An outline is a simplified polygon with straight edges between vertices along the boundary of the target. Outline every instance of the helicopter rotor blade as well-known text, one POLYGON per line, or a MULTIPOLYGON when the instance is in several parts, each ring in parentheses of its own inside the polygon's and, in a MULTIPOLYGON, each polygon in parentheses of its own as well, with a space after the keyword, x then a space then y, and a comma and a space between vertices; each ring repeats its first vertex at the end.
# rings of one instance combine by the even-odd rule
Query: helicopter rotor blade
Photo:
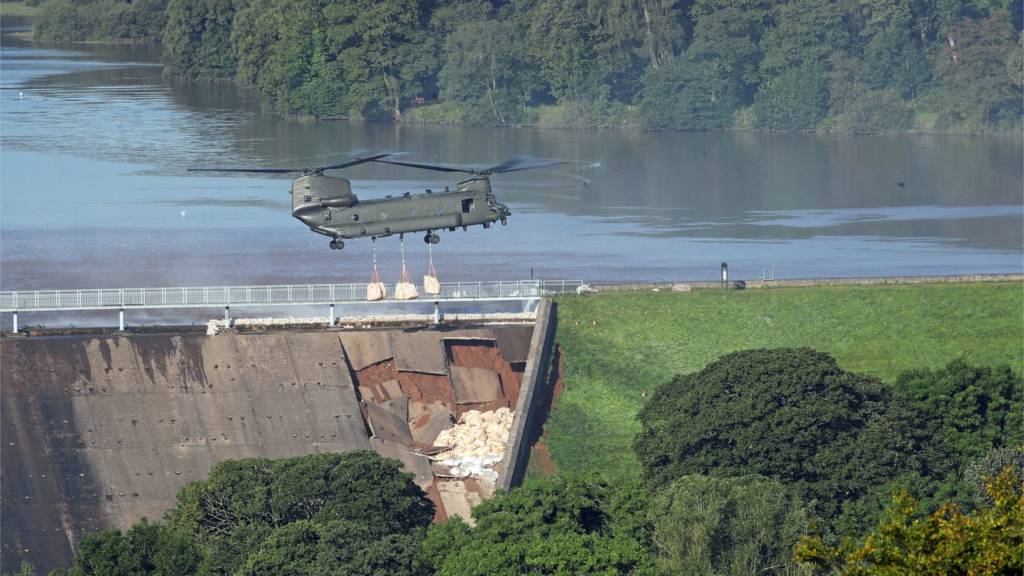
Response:
POLYGON ((439 163, 411 162, 388 159, 375 160, 379 162, 389 164, 443 172, 458 172, 486 176, 493 174, 505 173, 542 168, 556 165, 567 164, 571 162, 565 160, 538 158, 526 156, 518 156, 499 164, 488 167, 476 165, 466 165, 439 163))
POLYGON ((303 169, 283 168, 250 168, 228 167, 213 167, 209 168, 190 168, 186 171, 193 172, 229 172, 252 173, 282 173, 303 172, 303 169))
POLYGON ((360 155, 355 155, 339 163, 318 168, 317 171, 324 171, 328 170, 341 169, 360 164, 373 161, 377 161, 392 154, 388 152, 383 152, 379 153, 374 153, 368 156, 360 155))
POLYGON ((403 161, 378 159, 375 162, 408 167, 444 172, 457 172, 473 174, 479 174, 483 171, 467 166, 463 166, 446 164, 407 162, 403 161))
POLYGON ((311 174, 331 170, 341 169, 372 161, 378 161, 394 153, 388 152, 373 152, 369 150, 355 150, 347 154, 341 162, 321 167, 295 168, 264 168, 230 167, 191 168, 187 171, 196 172, 222 172, 278 174, 291 173, 300 173, 311 174))
POLYGON ((517 156, 503 163, 488 169, 487 173, 507 173, 542 168, 557 165, 567 164, 570 162, 565 160, 538 158, 526 156, 517 156))

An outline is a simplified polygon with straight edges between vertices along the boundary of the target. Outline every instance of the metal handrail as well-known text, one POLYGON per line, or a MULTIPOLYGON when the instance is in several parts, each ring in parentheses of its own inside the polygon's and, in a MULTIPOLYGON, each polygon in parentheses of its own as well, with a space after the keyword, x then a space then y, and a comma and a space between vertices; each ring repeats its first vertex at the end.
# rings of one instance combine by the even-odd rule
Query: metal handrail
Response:
MULTIPOLYGON (((10 291, 0 292, 0 312, 165 308, 300 305, 310 305, 366 301, 366 284, 335 284, 132 288, 62 290, 10 291)), ((439 295, 427 295, 421 291, 421 301, 521 300, 576 292, 582 281, 568 281, 518 280, 514 281, 494 281, 442 283, 439 295)))

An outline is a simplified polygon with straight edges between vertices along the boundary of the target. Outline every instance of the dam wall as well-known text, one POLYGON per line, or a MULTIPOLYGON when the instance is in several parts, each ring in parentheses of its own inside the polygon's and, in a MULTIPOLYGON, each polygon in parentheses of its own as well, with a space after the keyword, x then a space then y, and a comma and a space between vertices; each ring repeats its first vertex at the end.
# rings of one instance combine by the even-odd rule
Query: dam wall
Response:
POLYGON ((254 457, 280 458, 368 448, 401 460, 437 506, 439 519, 454 513, 467 516, 471 507, 492 493, 494 488, 469 479, 438 478, 422 449, 468 409, 516 408, 533 330, 532 323, 501 326, 387 329, 383 330, 317 330, 219 334, 158 334, 8 338, 0 339, 0 502, 2 506, 2 571, 13 571, 26 559, 42 572, 69 565, 84 533, 111 527, 125 528, 143 518, 159 519, 174 502, 178 490, 188 482, 203 479, 217 461, 254 457))

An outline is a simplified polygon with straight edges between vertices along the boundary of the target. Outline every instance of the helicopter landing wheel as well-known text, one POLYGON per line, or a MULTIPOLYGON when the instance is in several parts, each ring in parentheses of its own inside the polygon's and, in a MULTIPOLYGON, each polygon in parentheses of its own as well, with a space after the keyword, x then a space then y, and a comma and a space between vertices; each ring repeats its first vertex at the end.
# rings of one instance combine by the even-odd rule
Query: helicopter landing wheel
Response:
POLYGON ((440 236, 432 232, 428 232, 424 237, 424 242, 428 244, 438 244, 440 241, 440 236))
POLYGON ((501 217, 500 222, 503 226, 507 225, 507 218, 502 218, 501 217))
POLYGON ((344 242, 340 239, 335 238, 330 241, 330 248, 334 250, 340 250, 344 248, 344 242))

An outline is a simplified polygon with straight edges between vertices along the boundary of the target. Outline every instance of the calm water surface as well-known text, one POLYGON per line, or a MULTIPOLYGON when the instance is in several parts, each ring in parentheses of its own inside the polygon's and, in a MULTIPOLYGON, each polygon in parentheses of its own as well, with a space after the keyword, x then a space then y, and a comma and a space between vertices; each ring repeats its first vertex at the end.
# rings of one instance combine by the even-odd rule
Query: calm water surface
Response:
MULTIPOLYGON (((739 133, 651 133, 636 131, 455 128, 301 122, 262 113, 254 95, 226 84, 174 84, 162 78, 158 49, 117 47, 52 48, 4 37, 0 65, 0 288, 11 289, 346 281, 365 282, 370 268, 370 241, 351 241, 340 254, 288 215, 289 178, 201 175, 185 172, 189 166, 305 166, 330 163, 352 148, 406 150, 410 159, 490 164, 518 154, 579 160, 581 166, 495 177, 493 187, 514 212, 508 226, 444 234, 433 254, 443 280, 506 279, 536 277, 612 281, 716 278, 720 261, 728 261, 734 278, 760 278, 762 267, 773 266, 776 277, 831 277, 873 275, 1021 272, 1024 247, 1021 139, 997 137, 780 135, 739 133)), ((455 183, 448 175, 376 165, 345 171, 362 199, 455 183)), ((398 238, 377 242, 385 276, 399 274, 398 238)), ((417 236, 405 244, 412 273, 426 266, 426 247, 417 236)))

